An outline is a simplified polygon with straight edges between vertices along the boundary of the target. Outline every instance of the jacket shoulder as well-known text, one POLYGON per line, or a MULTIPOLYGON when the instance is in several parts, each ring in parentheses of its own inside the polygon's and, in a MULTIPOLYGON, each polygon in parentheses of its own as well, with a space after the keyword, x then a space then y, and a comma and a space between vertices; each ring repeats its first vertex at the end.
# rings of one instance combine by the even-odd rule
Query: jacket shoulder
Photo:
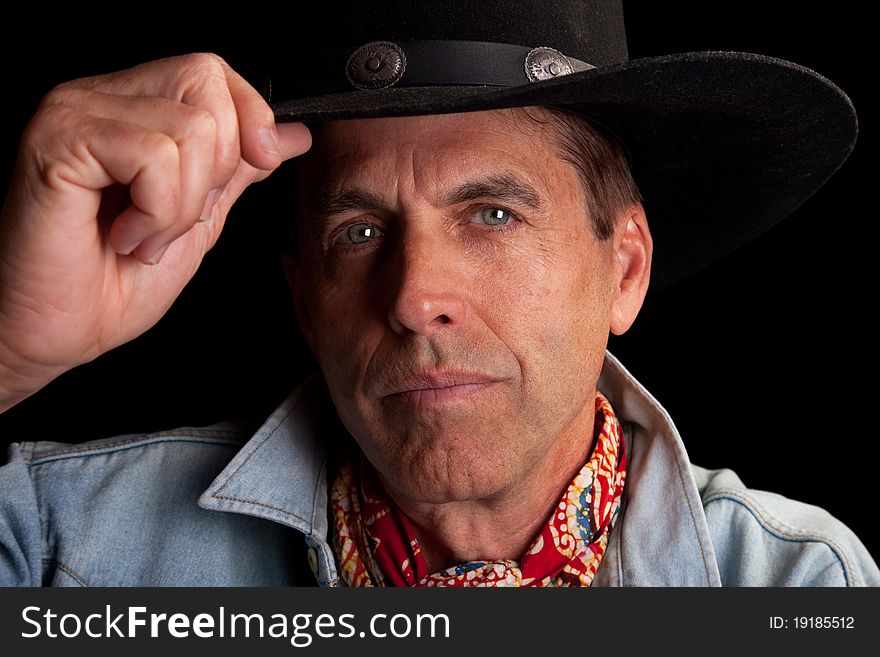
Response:
POLYGON ((283 556, 295 554, 301 537, 283 527, 246 516, 209 511, 198 507, 199 496, 251 436, 250 428, 234 421, 202 427, 183 427, 146 434, 128 434, 76 444, 53 442, 23 442, 10 445, 8 462, 0 468, 0 585, 124 586, 211 585, 277 585, 296 581, 283 556), (275 546, 280 556, 265 555, 263 548, 275 546))
POLYGON ((203 427, 183 427, 150 433, 136 433, 119 435, 85 442, 71 443, 48 441, 13 443, 9 449, 9 460, 13 460, 13 455, 19 456, 28 467, 39 466, 62 460, 73 459, 89 459, 116 452, 153 447, 161 449, 165 446, 176 444, 240 446, 249 438, 245 424, 229 421, 203 427))
POLYGON ((728 469, 709 470, 692 464, 692 470, 701 498, 714 548, 723 585, 728 586, 880 586, 880 572, 868 551, 858 538, 847 526, 820 507, 793 500, 771 492, 747 488, 736 474, 728 469))

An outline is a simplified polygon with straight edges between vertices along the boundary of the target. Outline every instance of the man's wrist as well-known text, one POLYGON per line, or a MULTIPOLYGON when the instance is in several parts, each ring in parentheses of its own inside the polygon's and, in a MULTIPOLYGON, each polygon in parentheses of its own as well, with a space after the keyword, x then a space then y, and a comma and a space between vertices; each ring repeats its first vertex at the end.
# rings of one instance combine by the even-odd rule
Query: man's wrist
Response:
POLYGON ((0 337, 0 413, 4 412, 10 408, 38 391, 65 371, 61 368, 35 365, 26 362, 6 345, 5 341, 0 337))

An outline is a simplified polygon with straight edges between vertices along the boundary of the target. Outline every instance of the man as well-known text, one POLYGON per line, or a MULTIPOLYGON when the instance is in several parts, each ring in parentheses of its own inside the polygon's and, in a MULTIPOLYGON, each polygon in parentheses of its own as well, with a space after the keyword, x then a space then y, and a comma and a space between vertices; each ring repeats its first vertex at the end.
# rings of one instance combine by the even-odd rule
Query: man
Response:
MULTIPOLYGON (((873 561, 851 532, 818 509, 745 488, 732 473, 689 467, 680 439, 665 412, 605 349, 608 333, 623 333, 636 318, 652 278, 655 233, 675 248, 677 235, 700 233, 696 209, 714 209, 713 236, 689 262, 681 248, 656 270, 667 282, 727 250, 744 228, 733 190, 752 192, 757 232, 820 185, 851 148, 848 109, 828 83, 771 62, 702 57, 699 71, 724 70, 733 82, 716 86, 715 107, 703 100, 700 116, 648 106, 706 83, 687 72, 688 58, 621 67, 619 7, 564 2, 541 47, 404 37, 404 25, 432 25, 394 2, 378 20, 393 41, 371 38, 345 50, 342 67, 273 78, 273 107, 279 121, 331 119, 313 127, 314 148, 297 162, 298 242, 284 261, 300 322, 324 375, 296 391, 240 451, 232 425, 127 437, 77 446, 23 445, 4 469, 3 580, 26 584, 287 584, 309 582, 296 557, 304 535, 311 573, 323 585, 561 585, 876 584, 879 576, 873 561), (765 198, 776 156, 757 149, 785 126, 784 115, 740 98, 734 78, 775 74, 794 97, 818 94, 831 106, 822 117, 841 130, 782 153, 805 168, 784 199, 765 198), (626 165, 628 146, 636 163, 655 165, 640 177, 667 215, 651 225, 626 165), (664 163, 649 147, 651 133, 677 123, 680 151, 696 161, 664 163), (668 222, 683 181, 682 167, 705 188, 676 203, 679 229, 668 222), (768 111, 724 143, 723 128, 748 111, 768 111), (434 66, 480 54, 492 58, 475 82, 472 67, 434 66), (757 157, 762 175, 746 173, 734 154, 757 157), (590 114, 587 122, 542 104, 590 114), (589 25, 579 41, 564 25, 589 25), (706 203, 720 188, 727 192, 717 207, 706 203), (404 113, 408 118, 358 119, 404 113), (704 156, 711 135, 714 158, 704 156)), ((4 216, 2 347, 7 408, 62 372, 140 334, 160 318, 216 239, 230 205, 247 185, 308 147, 310 135, 294 122, 274 125, 265 102, 223 61, 205 55, 153 63, 106 77, 76 81, 52 91, 29 127, 4 216), (131 201, 101 240, 101 192, 115 181, 130 186, 131 201)), ((476 4, 466 18, 478 25, 499 19, 498 9, 476 4)))

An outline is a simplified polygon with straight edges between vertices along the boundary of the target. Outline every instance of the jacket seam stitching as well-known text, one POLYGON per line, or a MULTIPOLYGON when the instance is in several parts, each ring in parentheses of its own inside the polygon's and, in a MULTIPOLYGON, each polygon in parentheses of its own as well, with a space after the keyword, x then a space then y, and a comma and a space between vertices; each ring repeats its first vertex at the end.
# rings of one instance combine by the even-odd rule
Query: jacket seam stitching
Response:
POLYGON ((238 443, 232 441, 224 442, 180 437, 182 438, 142 439, 135 439, 128 441, 79 450, 63 451, 39 457, 28 464, 32 467, 36 467, 46 464, 69 459, 91 456, 103 453, 115 453, 167 443, 182 443, 227 446, 233 446, 238 443))
POLYGON ((829 548, 839 563, 847 586, 853 586, 857 579, 853 577, 854 570, 850 565, 844 548, 837 543, 833 538, 813 533, 801 532, 768 513, 762 506, 755 501, 740 495, 733 489, 721 492, 715 493, 704 502, 704 507, 713 502, 725 499, 740 504, 755 518, 762 530, 780 540, 795 543, 804 543, 808 542, 819 543, 829 548), (785 535, 786 530, 791 535, 785 535))
MULTIPOLYGON (((88 585, 82 577, 77 574, 74 570, 62 562, 54 559, 55 567, 65 573, 77 582, 81 587, 88 588, 88 585)), ((52 563, 54 560, 44 560, 44 563, 52 563)))
MULTIPOLYGON (((626 514, 629 499, 628 490, 624 485, 623 498, 621 502, 619 531, 615 547, 616 553, 618 578, 619 586, 622 587, 626 586, 624 577, 623 556, 623 546, 626 523, 626 514)), ((631 422, 625 420, 623 425, 622 423, 624 447, 627 448, 630 455, 634 449, 634 433, 631 422), (629 436, 629 444, 627 447, 627 439, 629 436)))
POLYGON ((291 403, 284 414, 275 422, 274 426, 264 438, 256 444, 242 461, 211 494, 211 499, 238 502, 268 509, 296 519, 308 526, 309 521, 299 514, 277 507, 253 500, 248 500, 220 494, 236 476, 239 472, 263 446, 284 424, 301 403, 302 391, 291 399, 291 403))
MULTIPOLYGON (((686 495, 687 505, 691 519, 693 528, 697 537, 703 559, 703 562, 707 586, 712 581, 711 574, 707 563, 708 559, 703 542, 699 534, 698 524, 690 496, 686 495)), ((676 471, 683 488, 686 490, 686 481, 682 474, 681 465, 678 458, 678 453, 675 454, 676 466, 676 471)))
MULTIPOLYGON (((310 533, 314 536, 314 529, 316 524, 318 500, 321 493, 319 489, 322 479, 320 473, 316 480, 313 496, 315 502, 313 505, 310 533)), ((331 475, 327 466, 329 459, 329 453, 326 452, 318 472, 325 472, 324 480, 325 488, 331 475)), ((328 586, 333 587, 337 586, 339 579, 339 573, 335 558, 331 562, 334 568, 335 573, 332 579, 328 580, 328 586)), ((326 505, 329 506, 328 494, 326 490, 323 493, 326 505)), ((324 559, 325 555, 325 551, 322 547, 320 559, 324 559)), ((325 517, 327 509, 325 507, 325 517)), ((326 544, 326 540, 322 541, 326 544)))
POLYGON ((31 442, 26 442, 20 446, 22 457, 29 466, 31 464, 33 457, 33 452, 35 447, 35 443, 31 442))
POLYGON ((308 524, 307 520, 301 516, 287 510, 256 501, 233 497, 214 494, 212 494, 213 499, 238 502, 262 507, 285 514, 285 515, 290 516, 302 521, 304 523, 308 524))
POLYGON ((621 516, 620 520, 621 520, 618 537, 615 548, 619 586, 624 587, 624 573, 622 551, 622 545, 624 537, 625 518, 626 511, 628 507, 628 498, 622 502, 621 516))
MULTIPOLYGON (((318 515, 317 509, 320 491, 321 482, 322 478, 320 474, 324 469, 328 460, 328 456, 325 455, 319 468, 319 474, 316 478, 313 495, 314 505, 313 503, 312 510, 311 527, 313 533, 318 515)), ((324 482, 327 483, 330 476, 330 472, 325 472, 324 482)), ((324 491, 325 501, 327 498, 327 492, 324 491)))
MULTIPOLYGON (((284 424, 297 405, 295 403, 278 422, 276 426, 256 445, 253 448, 247 456, 238 466, 234 471, 230 473, 222 484, 217 490, 217 493, 221 492, 237 474, 263 446, 270 438, 272 438, 280 426, 284 424)), ((252 503, 269 508, 274 508, 274 507, 256 502, 252 503)), ((220 499, 225 499, 215 493, 211 496, 220 499)), ((234 498, 224 498, 227 499, 236 499, 234 498)), ((245 502, 245 500, 236 500, 245 502)))

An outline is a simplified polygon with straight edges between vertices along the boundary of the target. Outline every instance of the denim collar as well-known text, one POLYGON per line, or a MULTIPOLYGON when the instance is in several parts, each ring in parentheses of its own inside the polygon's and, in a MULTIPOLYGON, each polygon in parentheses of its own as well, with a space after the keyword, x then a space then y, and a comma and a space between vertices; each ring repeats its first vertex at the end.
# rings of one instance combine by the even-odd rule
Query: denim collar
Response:
POLYGON ((609 351, 606 356, 597 386, 610 401, 622 425, 627 453, 627 476, 624 491, 624 507, 611 536, 593 586, 721 586, 721 579, 701 499, 683 442, 669 414, 659 403, 609 351))
MULTIPOLYGON (((622 511, 611 533, 594 585, 615 586, 720 586, 720 577, 701 501, 683 442, 668 413, 608 350, 597 387, 609 398, 624 430, 628 464, 622 511)), ((334 557, 327 541, 328 527, 327 500, 327 440, 340 426, 320 375, 316 374, 303 383, 279 406, 201 496, 198 504, 205 509, 251 515, 284 524, 304 533, 307 544, 315 550, 323 572, 330 574, 319 581, 336 578, 334 557)))
POLYGON ((326 584, 336 578, 335 558, 327 541, 328 526, 327 503, 327 456, 326 441, 339 426, 320 374, 314 374, 294 390, 263 424, 199 498, 198 505, 204 509, 250 515, 286 525, 304 534, 308 545, 314 550, 323 576, 317 572, 319 583, 326 584))

